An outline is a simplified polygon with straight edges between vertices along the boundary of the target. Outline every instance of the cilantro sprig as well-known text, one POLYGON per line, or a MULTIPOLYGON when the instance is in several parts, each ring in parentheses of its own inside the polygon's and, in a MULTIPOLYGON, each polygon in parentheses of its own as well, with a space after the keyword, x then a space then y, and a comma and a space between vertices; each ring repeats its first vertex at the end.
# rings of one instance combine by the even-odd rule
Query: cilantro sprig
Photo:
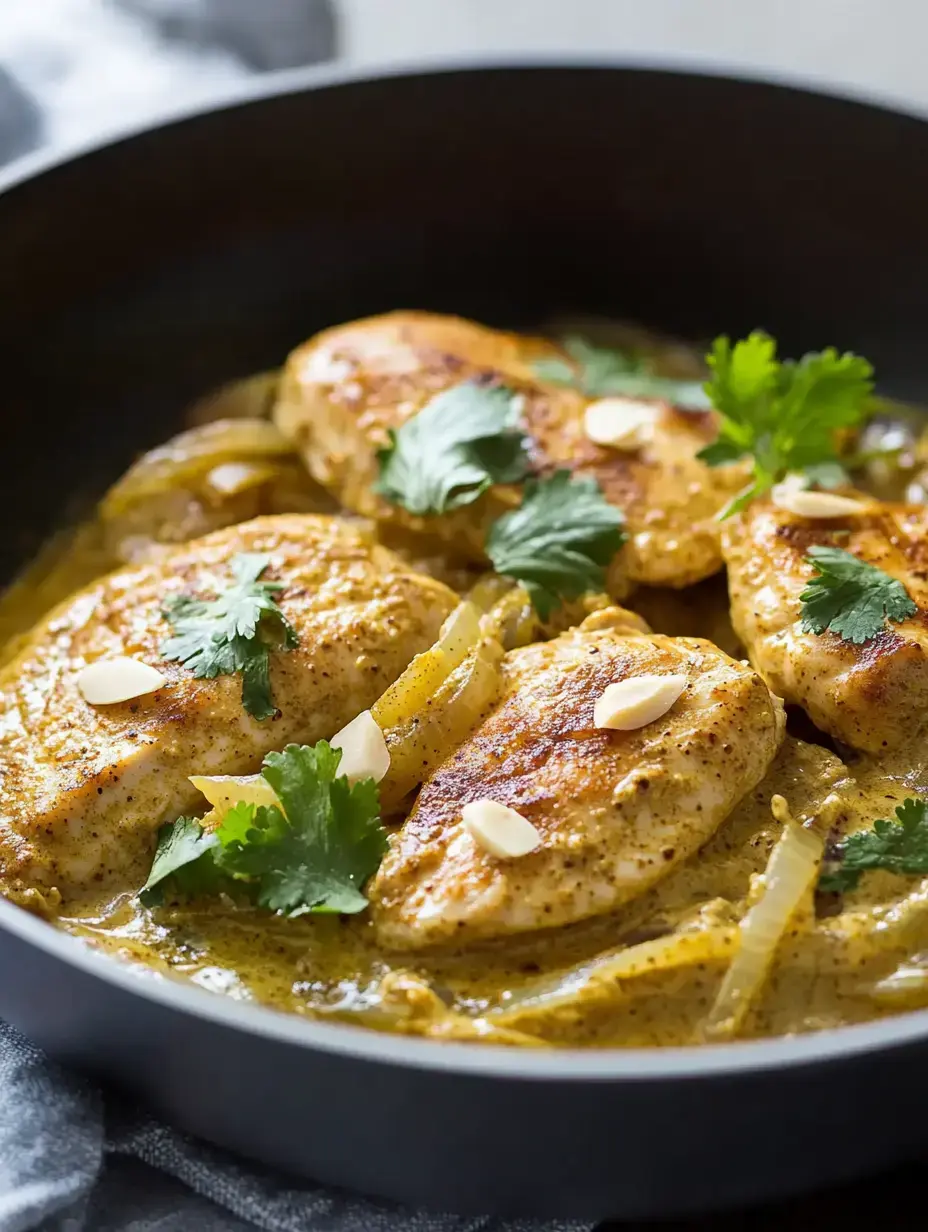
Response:
POLYGON ((887 621, 900 622, 916 614, 917 606, 901 582, 844 549, 825 546, 816 546, 809 549, 806 559, 817 571, 800 595, 801 628, 804 632, 818 634, 830 631, 855 644, 863 644, 883 631, 887 621))
POLYGON ((664 377, 654 372, 652 360, 644 354, 597 346, 580 336, 572 335, 564 338, 560 344, 573 362, 557 357, 542 357, 530 365, 537 376, 549 382, 578 389, 591 399, 613 395, 658 398, 688 409, 699 410, 707 408, 709 403, 700 381, 664 377))
POLYGON ((573 479, 568 470, 557 471, 549 478, 527 480, 521 507, 501 516, 491 528, 485 549, 497 572, 523 583, 543 620, 563 600, 576 597, 589 590, 602 590, 605 580, 605 569, 624 541, 622 511, 607 502, 594 478, 573 479))
POLYGON ((895 820, 876 819, 871 829, 849 835, 829 853, 825 869, 819 881, 819 889, 826 892, 843 893, 856 887, 865 871, 879 869, 906 874, 928 874, 928 801, 909 797, 895 809, 895 820))
POLYGON ((722 519, 735 514, 789 473, 837 461, 835 431, 859 424, 868 413, 868 401, 872 388, 872 368, 865 359, 850 353, 840 354, 831 347, 819 353, 809 353, 797 362, 777 360, 775 339, 759 330, 732 345, 728 337, 717 337, 707 358, 712 375, 704 390, 722 418, 718 439, 698 454, 711 467, 751 456, 753 460, 753 481, 719 513, 722 519))
POLYGON ((259 720, 275 717, 278 712, 272 701, 269 672, 269 658, 271 650, 288 651, 298 646, 298 637, 274 599, 274 595, 285 587, 281 583, 258 581, 270 562, 269 556, 243 552, 232 559, 230 566, 236 583, 212 600, 197 599, 188 595, 172 596, 164 605, 163 614, 175 633, 160 648, 165 659, 182 662, 197 678, 208 678, 240 672, 242 676, 242 703, 248 713, 259 720))
POLYGON ((342 753, 322 740, 314 746, 289 745, 282 753, 272 753, 265 757, 262 774, 280 801, 279 808, 240 803, 228 811, 214 830, 206 831, 199 821, 183 817, 161 829, 152 868, 139 897, 146 906, 160 905, 168 893, 185 897, 200 897, 225 891, 234 896, 244 896, 262 908, 293 918, 311 912, 354 914, 368 906, 363 887, 378 868, 386 849, 387 834, 380 822, 379 789, 371 777, 351 785, 346 777, 337 775, 342 753))
POLYGON ((544 479, 528 478, 527 442, 517 427, 517 409, 510 390, 465 383, 436 397, 396 432, 391 432, 391 444, 379 453, 380 473, 376 489, 391 502, 419 515, 440 514, 472 502, 492 484, 525 481, 521 506, 500 516, 490 528, 485 551, 498 572, 524 584, 542 619, 561 601, 604 586, 605 567, 624 541, 622 512, 607 502, 594 478, 574 479, 566 469, 544 479))
POLYGON ((493 484, 516 483, 526 474, 526 452, 522 433, 518 427, 518 404, 509 388, 466 382, 437 395, 397 430, 390 429, 388 445, 378 452, 379 475, 374 489, 392 503, 420 516, 441 514, 471 503, 493 484))

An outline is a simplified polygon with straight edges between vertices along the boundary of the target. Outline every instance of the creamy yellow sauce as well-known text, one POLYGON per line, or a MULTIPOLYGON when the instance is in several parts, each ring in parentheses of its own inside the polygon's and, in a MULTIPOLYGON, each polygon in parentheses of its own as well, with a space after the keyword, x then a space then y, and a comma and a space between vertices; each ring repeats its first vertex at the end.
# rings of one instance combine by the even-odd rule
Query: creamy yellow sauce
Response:
MULTIPOLYGON (((771 813, 771 797, 782 795, 796 816, 812 816, 834 789, 841 795, 840 829, 868 826, 912 793, 928 792, 928 770, 921 748, 914 744, 881 761, 837 753, 789 734, 764 782, 742 802, 701 852, 618 913, 580 925, 460 950, 393 956, 378 948, 367 917, 282 919, 224 902, 148 910, 130 893, 70 905, 58 924, 91 945, 167 978, 183 978, 213 992, 302 1014, 442 1038, 479 1038, 525 1045, 637 1046, 701 1042, 707 1015, 738 943, 738 929, 782 828, 771 813), (622 970, 614 971, 608 957, 620 954, 622 970)), ((874 873, 837 905, 824 895, 808 902, 778 949, 775 964, 739 1033, 745 1037, 798 1032, 860 1021, 928 1004, 928 880, 874 873)), ((58 600, 117 562, 111 541, 94 525, 56 542, 0 603, 0 662, 8 658, 23 631, 58 600)), ((744 656, 730 623, 724 578, 715 578, 680 593, 642 589, 628 602, 659 632, 707 637, 736 658, 744 656)), ((316 493, 302 492, 302 508, 311 507, 316 493)), ((470 580, 462 574, 447 579, 462 589, 470 580)), ((801 722, 796 730, 821 740, 801 722)))
MULTIPOLYGON (((148 911, 130 893, 83 905, 59 923, 93 945, 169 976, 181 976, 211 991, 289 1011, 413 1033, 465 1036, 508 1030, 547 1043, 613 1047, 696 1043, 732 953, 724 942, 707 955, 695 948, 693 960, 649 968, 646 948, 660 938, 713 936, 736 931, 755 877, 763 872, 780 829, 769 808, 772 795, 783 794, 797 812, 813 813, 834 786, 842 790, 850 823, 886 814, 912 790, 911 777, 900 770, 859 762, 849 770, 828 752, 789 736, 766 779, 736 810, 701 853, 618 914, 567 929, 464 950, 396 958, 377 949, 371 924, 363 917, 282 919, 226 906, 148 911), (620 983, 587 989, 570 1005, 535 1003, 521 1008, 511 1003, 604 953, 634 945, 642 950, 642 967, 620 983)), ((928 951, 924 971, 909 957, 928 945, 928 881, 872 873, 862 889, 847 895, 842 914, 825 915, 781 944, 775 966, 741 1034, 747 1036, 790 1033, 860 1021, 928 1003, 928 951)))

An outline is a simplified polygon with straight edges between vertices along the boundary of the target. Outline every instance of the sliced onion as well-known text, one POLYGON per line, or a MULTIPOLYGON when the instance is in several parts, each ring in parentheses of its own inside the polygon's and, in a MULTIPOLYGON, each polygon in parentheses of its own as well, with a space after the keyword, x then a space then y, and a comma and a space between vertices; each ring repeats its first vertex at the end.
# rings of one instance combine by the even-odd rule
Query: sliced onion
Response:
POLYGON ((917 957, 899 966, 887 976, 872 985, 868 991, 871 998, 878 1003, 899 1009, 919 1007, 928 1004, 928 965, 919 962, 917 957))
POLYGON ((371 709, 374 719, 385 733, 416 717, 428 703, 434 693, 477 643, 481 635, 479 612, 473 604, 465 600, 454 609, 441 627, 438 640, 432 647, 416 656, 395 683, 387 689, 371 709))
POLYGON ((481 1017, 473 1017, 448 1007, 425 980, 409 971, 388 971, 382 979, 363 990, 353 989, 336 1004, 311 1005, 313 1013, 347 1022, 354 1022, 371 1028, 444 1039, 471 1040, 518 1046, 545 1047, 544 1041, 481 1017))
POLYGON ((680 932, 608 953, 553 976, 542 977, 505 996, 499 1005, 488 1011, 486 1017, 494 1022, 508 1023, 526 1014, 545 1013, 580 1004, 601 994, 614 997, 626 991, 625 985, 642 976, 683 968, 696 964, 729 957, 738 944, 738 929, 732 926, 715 926, 686 932, 680 932))
POLYGON ((269 370, 227 383, 201 397, 189 408, 185 421, 192 425, 207 423, 220 419, 258 418, 265 419, 270 417, 280 381, 280 370, 269 370))
POLYGON ((415 715, 405 722, 384 732, 390 756, 390 767, 380 786, 381 805, 385 815, 396 811, 404 798, 464 742, 498 697, 501 682, 499 668, 503 653, 501 646, 494 639, 484 638, 450 674, 415 715))
POLYGON ((215 468, 226 462, 283 456, 293 452, 292 445, 271 422, 261 419, 225 419, 212 422, 188 430, 141 457, 108 492, 100 504, 100 515, 105 520, 123 516, 128 509, 144 499, 198 480, 215 468))
POLYGON ((824 839, 818 829, 797 823, 789 815, 782 797, 774 796, 771 802, 776 818, 784 821, 784 830, 772 852, 763 877, 764 889, 761 897, 747 912, 740 924, 740 942, 737 953, 727 972, 705 1026, 706 1036, 717 1039, 729 1038, 735 1035, 767 977, 779 945, 804 897, 812 890, 824 852, 824 839))
POLYGON ((237 804, 241 803, 272 807, 279 805, 278 798, 268 782, 261 774, 241 776, 222 775, 218 776, 190 776, 189 780, 204 796, 215 811, 217 823, 231 809, 237 804))

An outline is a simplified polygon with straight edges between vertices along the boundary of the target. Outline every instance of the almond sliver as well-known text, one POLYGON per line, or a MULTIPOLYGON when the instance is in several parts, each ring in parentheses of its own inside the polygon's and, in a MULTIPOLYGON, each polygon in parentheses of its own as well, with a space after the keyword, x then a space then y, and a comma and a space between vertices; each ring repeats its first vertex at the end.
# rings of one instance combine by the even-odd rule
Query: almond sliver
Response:
POLYGON ((465 828, 480 846, 497 858, 518 858, 535 850, 541 845, 541 836, 533 824, 515 810, 495 800, 485 798, 465 805, 462 811, 462 819, 465 828))
POLYGON ((858 500, 831 492, 802 490, 785 481, 773 488, 771 494, 773 504, 779 508, 800 517, 814 519, 842 518, 860 513, 866 508, 865 504, 858 500))
POLYGON ((92 705, 109 705, 122 703, 156 691, 167 683, 166 677, 157 669, 135 658, 121 656, 113 658, 100 659, 84 667, 77 676, 76 685, 85 701, 92 705))
POLYGON ((365 710, 346 725, 331 741, 331 746, 341 750, 342 756, 338 770, 338 775, 345 775, 351 784, 370 777, 379 783, 390 769, 391 757, 381 729, 369 710, 365 710))
POLYGON ((663 716, 679 698, 688 682, 685 674, 656 675, 650 674, 626 679, 607 686, 594 705, 594 723, 597 728, 628 731, 640 728, 663 716))
POLYGON ((622 450, 635 450, 648 443, 653 437, 654 427, 661 412, 660 406, 625 398, 604 398, 591 403, 587 406, 584 416, 584 426, 587 437, 596 444, 622 450))

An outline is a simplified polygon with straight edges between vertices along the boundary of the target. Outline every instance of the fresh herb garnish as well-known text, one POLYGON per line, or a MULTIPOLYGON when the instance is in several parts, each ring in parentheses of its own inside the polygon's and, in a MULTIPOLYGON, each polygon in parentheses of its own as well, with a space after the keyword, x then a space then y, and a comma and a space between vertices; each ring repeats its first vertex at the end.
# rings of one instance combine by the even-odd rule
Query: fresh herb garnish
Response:
POLYGON ((222 891, 250 897, 258 906, 291 917, 311 912, 354 914, 368 906, 362 888, 377 869, 386 850, 387 834, 379 819, 379 791, 372 777, 350 785, 346 777, 337 775, 342 753, 323 740, 314 746, 289 745, 282 753, 269 753, 261 773, 278 797, 280 808, 239 803, 227 812, 214 830, 208 832, 196 821, 184 817, 162 829, 151 872, 140 896, 145 905, 159 905, 167 888, 188 897, 222 891))
POLYGON ((215 833, 205 830, 197 819, 182 817, 173 822, 162 826, 159 831, 156 850, 149 876, 138 896, 143 904, 149 906, 159 905, 163 900, 164 883, 171 878, 175 891, 188 896, 214 892, 220 887, 222 878, 212 854, 219 841, 215 833))
POLYGON ((444 513, 475 501, 490 485, 519 482, 526 474, 526 453, 523 435, 518 426, 518 404, 511 390, 466 382, 437 395, 398 429, 389 431, 389 444, 378 452, 379 475, 374 488, 390 502, 420 516, 444 513))
POLYGON ((709 404, 701 382, 657 375, 648 356, 615 348, 600 347, 579 336, 567 336, 561 344, 574 363, 558 357, 542 357, 531 364, 536 375, 546 381, 578 389, 591 399, 613 395, 662 399, 672 404, 694 410, 706 409, 709 404))
POLYGON ((569 471, 561 469, 548 478, 527 480, 521 507, 501 516, 491 527, 485 549, 497 572, 523 583, 543 620, 562 600, 574 598, 590 590, 602 590, 605 580, 605 569, 625 540, 621 510, 607 503, 597 482, 591 478, 573 479, 569 471))
POLYGON ((806 559, 817 571, 801 594, 801 627, 804 632, 818 634, 829 631, 855 644, 862 644, 882 632, 888 619, 898 623, 914 615, 918 608, 902 583, 878 568, 839 548, 819 546, 810 548, 806 559))
POLYGON ((787 473, 837 461, 835 430, 859 424, 869 412, 868 400, 872 387, 872 368, 867 361, 850 353, 840 354, 833 349, 807 354, 797 362, 777 360, 775 340, 758 330, 732 346, 727 337, 717 338, 707 359, 712 375, 705 388, 712 404, 722 416, 719 438, 700 452, 699 457, 712 467, 751 455, 753 459, 753 481, 721 511, 719 518, 729 517, 780 481, 787 473))
POLYGON ((876 819, 871 830, 851 834, 837 845, 829 855, 828 867, 819 880, 819 890, 840 893, 856 888, 864 871, 882 869, 897 873, 912 874, 928 874, 928 801, 908 797, 895 811, 896 820, 876 819))
POLYGON ((289 651, 298 645, 297 635, 272 597, 285 586, 276 582, 258 581, 270 562, 267 556, 247 553, 236 556, 230 563, 236 583, 213 600, 198 599, 187 595, 172 596, 165 604, 163 614, 176 634, 162 643, 161 652, 165 659, 182 662, 200 679, 242 672, 242 702, 246 711, 259 721, 273 717, 278 713, 272 701, 269 674, 270 650, 289 651))

